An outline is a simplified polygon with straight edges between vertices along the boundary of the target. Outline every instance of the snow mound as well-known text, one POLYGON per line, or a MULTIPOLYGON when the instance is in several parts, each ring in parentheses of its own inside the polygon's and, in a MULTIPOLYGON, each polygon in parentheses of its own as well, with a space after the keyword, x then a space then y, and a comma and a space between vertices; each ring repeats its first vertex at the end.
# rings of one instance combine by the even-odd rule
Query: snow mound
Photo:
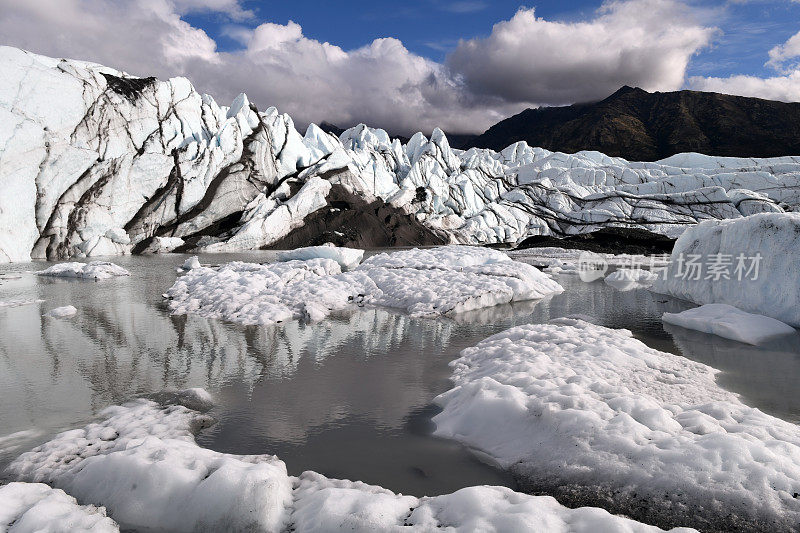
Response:
MULTIPOLYGON (((544 531, 556 533, 594 533, 598 531, 653 532, 662 530, 624 517, 615 516, 600 508, 586 507, 571 509, 561 505, 553 497, 525 495, 505 487, 483 486, 468 487, 446 495, 419 498, 395 493, 381 487, 344 480, 332 480, 314 472, 304 472, 298 479, 292 523, 296 531, 315 532, 352 531, 366 533, 378 531, 431 531, 504 533, 510 531, 544 531)), ((673 531, 695 531, 682 527, 673 531)))
MULTIPOLYGON (((417 498, 360 482, 330 479, 311 471, 289 478, 283 463, 274 456, 242 456, 223 454, 198 447, 192 434, 210 422, 209 418, 177 405, 165 407, 146 399, 103 410, 104 420, 58 435, 51 441, 19 457, 8 470, 20 479, 42 480, 65 489, 81 501, 105 506, 111 515, 124 529, 170 531, 296 531, 311 532, 354 531, 368 533, 375 531, 408 531, 501 532, 546 527, 547 531, 586 533, 601 531, 657 532, 662 530, 594 508, 568 509, 549 497, 524 495, 502 487, 470 487, 445 496, 417 498)), ((12 489, 0 488, 0 519, 19 514, 18 491, 50 491, 74 505, 74 500, 61 491, 42 484, 14 483, 12 489)), ((177 391, 183 399, 206 398, 205 390, 177 391)), ((36 517, 50 528, 50 512, 36 517)), ((96 513, 98 521, 104 517, 101 511, 87 506, 86 511, 96 513)))
POLYGON ((105 509, 89 505, 85 506, 78 505, 77 501, 62 490, 49 488, 46 484, 13 482, 0 488, 0 531, 11 533, 79 532, 104 533, 120 532, 115 522, 106 516, 105 509))
MULTIPOLYGON (((179 405, 164 407, 155 402, 142 399, 124 405, 107 408, 101 414, 105 419, 82 428, 61 433, 52 440, 22 455, 7 468, 18 479, 35 482, 44 482, 63 489, 81 501, 104 506, 123 528, 147 530, 186 531, 217 530, 240 531, 279 531, 287 521, 292 488, 284 463, 273 456, 235 456, 207 450, 196 445, 192 434, 212 423, 212 419, 179 405)), ((183 396, 190 398, 194 395, 190 389, 183 396)))
POLYGON ((665 278, 656 281, 652 290, 701 304, 718 303, 729 304, 741 310, 774 318, 795 327, 800 327, 800 286, 796 259, 800 253, 800 213, 760 214, 734 220, 704 222, 687 230, 676 242, 665 278), (685 275, 689 270, 686 264, 691 256, 697 257, 706 267, 699 276, 685 275), (719 261, 728 278, 709 274, 707 266, 712 261, 719 261))
POLYGON ((793 530, 800 519, 800 501, 794 496, 800 492, 800 427, 741 404, 737 397, 717 386, 714 368, 647 347, 625 330, 614 330, 571 319, 559 319, 547 324, 515 327, 467 349, 453 362, 455 387, 435 399, 444 410, 434 418, 437 436, 452 437, 484 452, 536 490, 546 490, 577 502, 592 498, 612 502, 610 510, 629 514, 651 523, 714 525, 713 529, 739 529, 744 525, 775 530, 793 530))
POLYGON ((364 250, 342 247, 338 247, 331 245, 324 245, 322 246, 313 246, 278 252, 277 257, 278 261, 303 260, 307 260, 317 258, 325 258, 334 260, 338 263, 343 271, 351 270, 357 267, 363 259, 364 250))
POLYGON ((129 272, 123 268, 110 262, 98 261, 93 261, 88 263, 74 262, 61 263, 48 268, 42 271, 37 272, 38 275, 45 276, 75 278, 101 280, 122 276, 130 276, 129 272))
POLYGON ((708 304, 678 313, 665 313, 662 318, 664 322, 682 327, 716 335, 748 344, 757 345, 783 335, 790 335, 796 333, 795 329, 781 321, 760 315, 748 313, 726 304, 708 304))
POLYGON ((45 316, 55 318, 63 318, 72 316, 77 313, 77 309, 71 305, 55 308, 46 313, 45 316))
POLYGON ((653 284, 658 277, 655 273, 642 269, 621 268, 613 272, 605 277, 605 282, 618 290, 630 290, 640 288, 648 287, 653 284))
POLYGON ((177 280, 166 294, 172 314, 191 313, 210 318, 221 318, 246 324, 271 324, 293 319, 321 320, 332 312, 341 311, 356 305, 374 305, 402 310, 416 316, 434 316, 449 315, 504 303, 541 298, 564 289, 533 266, 511 260, 500 252, 472 247, 448 246, 432 250, 410 250, 380 254, 369 258, 354 270, 342 273, 339 263, 331 259, 321 258, 302 261, 294 260, 264 265, 235 262, 214 269, 202 267, 192 270, 177 280))

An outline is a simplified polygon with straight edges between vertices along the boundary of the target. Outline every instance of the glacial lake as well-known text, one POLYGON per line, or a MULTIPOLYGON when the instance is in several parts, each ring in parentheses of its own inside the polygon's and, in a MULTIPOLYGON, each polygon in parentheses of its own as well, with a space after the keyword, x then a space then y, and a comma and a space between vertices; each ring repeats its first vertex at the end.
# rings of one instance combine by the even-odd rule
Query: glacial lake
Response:
MULTIPOLYGON (((330 477, 360 480, 406 494, 437 495, 475 484, 516 486, 511 476, 483 462, 460 444, 432 436, 433 398, 449 388, 450 363, 461 350, 511 326, 577 314, 588 316, 599 325, 629 329, 647 345, 720 368, 719 384, 741 395, 745 403, 792 422, 800 422, 800 336, 795 334, 759 348, 662 324, 661 314, 685 310, 693 305, 642 289, 620 292, 602 282, 583 283, 577 276, 564 275, 557 278, 567 291, 544 300, 496 307, 442 319, 418 319, 385 309, 356 308, 351 312, 313 325, 296 322, 266 327, 245 326, 195 317, 170 317, 161 295, 176 279, 176 269, 189 255, 111 257, 132 275, 100 282, 37 277, 33 272, 48 267, 49 263, 0 264, 0 302, 42 300, 33 304, 0 308, 0 470, 18 455, 63 430, 83 426, 107 406, 166 389, 205 387, 219 404, 211 412, 218 422, 197 437, 202 446, 234 454, 275 454, 285 461, 291 475, 311 469, 330 477), (79 312, 71 318, 55 319, 42 316, 47 310, 73 304, 79 312)), ((200 262, 216 264, 234 260, 259 262, 271 260, 271 252, 201 255, 200 262)))

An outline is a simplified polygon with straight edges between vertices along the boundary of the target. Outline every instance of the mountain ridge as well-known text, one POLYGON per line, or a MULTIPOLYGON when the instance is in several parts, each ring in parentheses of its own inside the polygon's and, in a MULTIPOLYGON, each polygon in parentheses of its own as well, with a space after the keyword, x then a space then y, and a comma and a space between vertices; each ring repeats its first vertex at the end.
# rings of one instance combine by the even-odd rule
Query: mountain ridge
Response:
POLYGON ((497 150, 518 141, 526 141, 529 145, 569 153, 591 150, 634 161, 655 161, 683 152, 695 152, 717 156, 760 157, 800 154, 800 103, 786 103, 763 99, 689 90, 651 93, 639 88, 624 86, 612 95, 597 102, 575 104, 563 107, 531 108, 499 122, 467 143, 464 148, 476 147, 497 150))

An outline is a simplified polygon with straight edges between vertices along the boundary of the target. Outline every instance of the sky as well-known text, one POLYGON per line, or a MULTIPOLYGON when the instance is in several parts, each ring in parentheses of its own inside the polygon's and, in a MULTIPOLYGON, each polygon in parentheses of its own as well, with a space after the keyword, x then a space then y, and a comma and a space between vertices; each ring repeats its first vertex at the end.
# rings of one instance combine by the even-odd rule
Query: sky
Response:
POLYGON ((211 94, 222 106, 244 91, 261 110, 271 106, 290 114, 301 129, 311 122, 327 121, 345 127, 364 122, 401 135, 441 127, 451 133, 479 133, 499 120, 529 107, 600 100, 625 84, 660 91, 686 89, 705 90, 788 101, 800 101, 800 0, 608 0, 604 1, 504 0, 309 1, 219 0, 0 0, 0 43, 47 55, 92 61, 139 76, 188 77, 200 91, 211 94))

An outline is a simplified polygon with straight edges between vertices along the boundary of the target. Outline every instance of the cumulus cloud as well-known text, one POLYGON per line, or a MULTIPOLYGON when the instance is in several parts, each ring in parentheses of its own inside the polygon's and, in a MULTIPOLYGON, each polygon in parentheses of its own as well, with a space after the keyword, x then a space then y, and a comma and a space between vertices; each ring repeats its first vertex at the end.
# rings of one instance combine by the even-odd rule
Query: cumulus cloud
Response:
POLYGON ((596 18, 585 22, 553 22, 536 17, 534 9, 520 9, 510 20, 497 23, 488 38, 463 40, 447 61, 451 69, 461 74, 469 88, 478 93, 500 96, 508 101, 560 104, 598 99, 606 96, 624 84, 650 89, 670 90, 679 89, 684 83, 687 64, 696 52, 710 43, 714 30, 693 20, 690 11, 682 3, 666 0, 610 1, 603 5, 596 18))
POLYGON ((767 65, 781 71, 790 71, 794 68, 798 67, 798 59, 800 59, 800 31, 784 43, 773 48, 768 52, 769 58, 767 65), (790 67, 786 67, 789 62, 794 64, 790 67))
POLYGON ((689 81, 690 87, 697 90, 708 91, 789 102, 800 102, 800 68, 785 75, 765 78, 746 75, 737 75, 723 78, 717 77, 692 77, 689 81))
POLYGON ((728 77, 692 77, 689 81, 689 85, 696 90, 710 91, 789 102, 800 102, 800 31, 784 43, 774 47, 768 53, 769 59, 766 64, 776 70, 778 75, 766 78, 747 75, 735 75, 728 77))
MULTIPOLYGON (((304 36, 302 27, 292 21, 284 25, 267 22, 254 28, 240 24, 253 16, 238 0, 9 0, 0 0, 0 42, 47 55, 91 60, 138 75, 187 76, 201 89, 225 103, 244 90, 261 109, 271 105, 291 114, 300 125, 325 120, 347 126, 362 121, 402 134, 439 127, 455 132, 479 132, 500 119, 533 105, 568 103, 605 97, 624 84, 664 90, 679 88, 683 83, 687 64, 693 54, 709 43, 713 30, 694 21, 686 7, 677 0, 615 0, 605 3, 590 21, 569 23, 546 21, 535 16, 533 10, 522 9, 510 20, 497 24, 488 38, 461 41, 452 55, 442 64, 410 52, 397 38, 381 38, 351 51, 304 36), (222 33, 242 44, 240 50, 221 53, 212 38, 180 17, 195 11, 215 12, 229 20, 222 33)), ((461 11, 480 8, 482 1, 456 1, 441 4, 461 11)))

